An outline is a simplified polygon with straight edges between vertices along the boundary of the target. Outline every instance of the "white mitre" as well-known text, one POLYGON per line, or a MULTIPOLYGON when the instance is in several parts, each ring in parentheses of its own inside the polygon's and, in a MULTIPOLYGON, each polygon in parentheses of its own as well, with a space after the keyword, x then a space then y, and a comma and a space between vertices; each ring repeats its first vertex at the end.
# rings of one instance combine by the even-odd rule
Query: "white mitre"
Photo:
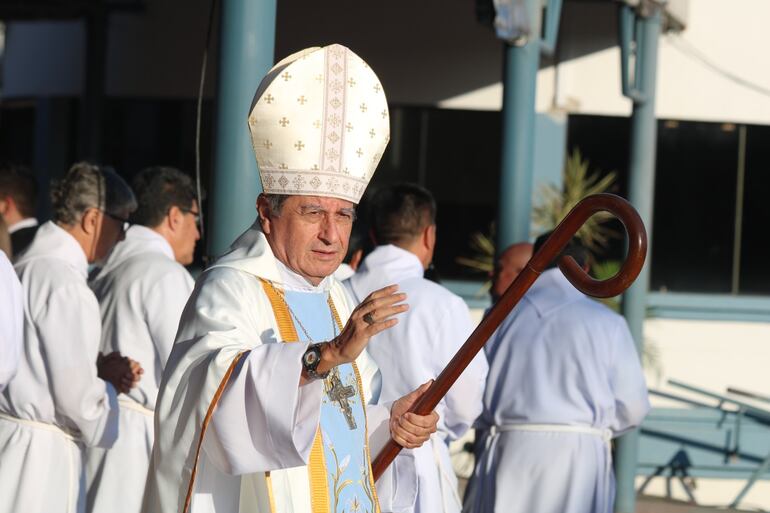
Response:
POLYGON ((380 82, 367 63, 346 47, 335 44, 321 48, 311 48, 291 55, 274 66, 258 87, 248 121, 264 193, 276 194, 309 195, 335 197, 358 203, 374 173, 389 139, 389 115, 386 97, 380 82))

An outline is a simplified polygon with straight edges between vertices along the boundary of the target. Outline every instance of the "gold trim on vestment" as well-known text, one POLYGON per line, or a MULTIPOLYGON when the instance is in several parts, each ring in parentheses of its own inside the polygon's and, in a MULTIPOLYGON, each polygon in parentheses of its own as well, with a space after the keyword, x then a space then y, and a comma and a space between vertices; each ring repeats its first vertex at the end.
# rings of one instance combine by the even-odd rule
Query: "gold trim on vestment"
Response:
POLYGON ((308 470, 311 494, 311 509, 313 513, 325 513, 330 511, 330 506, 329 487, 327 470, 323 445, 323 437, 319 426, 313 444, 308 465, 308 470))
POLYGON ((294 342, 298 341, 298 335, 291 316, 289 309, 279 291, 269 281, 259 278, 260 281, 272 307, 275 319, 278 326, 279 334, 283 342, 294 342))
MULTIPOLYGON (((313 442, 308 465, 308 476, 310 485, 311 501, 311 513, 328 513, 330 509, 330 503, 327 472, 321 432, 319 426, 313 442)), ((285 343, 298 342, 298 335, 287 304, 276 288, 269 281, 259 278, 270 302, 278 325, 280 338, 285 343)), ((268 472, 267 475, 268 489, 271 499, 273 495, 268 472)), ((271 507, 275 511, 272 500, 271 507)))
POLYGON ((217 404, 233 371, 243 356, 247 352, 242 352, 236 355, 221 381, 213 397, 202 423, 194 458, 193 462, 193 466, 182 513, 186 513, 188 511, 192 497, 197 470, 197 465, 199 458, 205 432, 212 417, 217 404))
POLYGON ((275 513, 277 510, 275 503, 275 500, 272 487, 272 482, 271 478, 270 471, 266 471, 265 476, 266 486, 268 494, 269 505, 271 513, 275 513))

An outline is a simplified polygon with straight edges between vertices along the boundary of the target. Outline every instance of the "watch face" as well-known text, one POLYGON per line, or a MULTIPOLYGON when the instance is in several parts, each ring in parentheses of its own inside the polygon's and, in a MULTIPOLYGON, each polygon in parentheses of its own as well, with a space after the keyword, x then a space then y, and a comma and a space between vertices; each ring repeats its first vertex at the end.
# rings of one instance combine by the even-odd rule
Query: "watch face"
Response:
POLYGON ((312 350, 310 350, 305 353, 304 357, 304 361, 305 365, 310 366, 311 366, 317 362, 319 358, 318 359, 319 356, 316 351, 312 350))

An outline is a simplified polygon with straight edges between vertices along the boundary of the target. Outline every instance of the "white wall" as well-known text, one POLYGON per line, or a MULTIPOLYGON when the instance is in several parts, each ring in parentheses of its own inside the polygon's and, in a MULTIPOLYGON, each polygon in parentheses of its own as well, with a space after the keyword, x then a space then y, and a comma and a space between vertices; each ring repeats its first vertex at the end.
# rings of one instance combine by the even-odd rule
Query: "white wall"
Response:
MULTIPOLYGON (((500 110, 502 99, 502 45, 490 29, 477 23, 471 3, 459 0, 395 0, 385 3, 339 0, 333 5, 313 0, 280 2, 276 26, 276 52, 279 57, 306 46, 338 42, 351 46, 376 69, 393 104, 437 105, 450 108, 500 110)), ((764 29, 770 14, 770 3, 766 0, 731 0, 729 9, 723 0, 691 0, 687 28, 682 34, 665 36, 660 43, 657 108, 658 117, 770 124, 770 66, 766 66, 770 32, 764 29), (736 83, 691 55, 693 48, 707 56, 717 67, 769 90, 765 95, 736 83)), ((207 22, 207 4, 177 0, 147 0, 145 12, 112 14, 109 25, 107 95, 193 98, 197 92, 198 75, 207 22)), ((620 59, 617 44, 617 6, 610 2, 566 2, 562 16, 557 66, 545 63, 538 76, 537 110, 627 116, 632 104, 620 94, 620 59)), ((4 97, 78 94, 82 83, 84 30, 80 22, 15 22, 8 25, 4 97)), ((207 90, 210 95, 215 84, 216 48, 213 44, 207 90)))
MULTIPOLYGON (((664 383, 673 378, 723 395, 730 386, 770 396, 770 323, 660 319, 647 319, 644 326, 645 343, 654 353, 659 366, 659 373, 652 369, 647 370, 648 386, 704 400, 702 395, 689 395, 664 383)), ((687 407, 681 403, 652 398, 654 406, 687 407)), ((770 405, 757 405, 767 410, 770 405)))
MULTIPOLYGON (((695 0, 689 4, 689 18, 686 30, 679 34, 668 34, 660 40, 656 111, 659 118, 724 121, 761 124, 770 124, 770 68, 766 51, 770 44, 770 31, 766 30, 766 22, 770 17, 770 3, 765 0, 732 0, 728 9, 723 0, 695 0), (729 74, 767 89, 765 95, 732 80, 725 74, 729 74), (693 54, 702 55, 720 71, 700 60, 693 54)), ((544 111, 554 108, 576 113, 627 116, 631 110, 631 103, 620 93, 620 53, 617 45, 585 53, 580 51, 583 36, 567 30, 562 36, 561 44, 570 46, 577 55, 540 71, 538 78, 537 111, 544 111)), ((443 105, 459 108, 500 109, 502 102, 502 86, 498 82, 443 101, 443 105)), ((562 21, 569 24, 581 17, 574 16, 562 21)))

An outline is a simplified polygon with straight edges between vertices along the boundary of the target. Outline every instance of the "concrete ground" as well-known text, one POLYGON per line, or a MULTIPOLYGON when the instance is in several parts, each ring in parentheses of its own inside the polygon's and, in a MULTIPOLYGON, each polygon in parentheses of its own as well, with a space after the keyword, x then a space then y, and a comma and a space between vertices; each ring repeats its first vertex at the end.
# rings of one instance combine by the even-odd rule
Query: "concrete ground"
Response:
MULTIPOLYGON (((732 509, 724 507, 713 507, 692 505, 684 502, 673 500, 669 500, 658 497, 646 496, 637 498, 636 513, 746 513, 767 512, 767 510, 759 509, 732 509)), ((460 497, 463 497, 464 492, 467 485, 467 480, 462 478, 458 478, 460 497)))
POLYGON ((734 509, 699 506, 692 505, 684 502, 663 499, 656 497, 645 496, 638 499, 637 504, 636 513, 714 513, 718 512, 729 513, 735 513, 756 512, 767 511, 760 509, 734 509))

